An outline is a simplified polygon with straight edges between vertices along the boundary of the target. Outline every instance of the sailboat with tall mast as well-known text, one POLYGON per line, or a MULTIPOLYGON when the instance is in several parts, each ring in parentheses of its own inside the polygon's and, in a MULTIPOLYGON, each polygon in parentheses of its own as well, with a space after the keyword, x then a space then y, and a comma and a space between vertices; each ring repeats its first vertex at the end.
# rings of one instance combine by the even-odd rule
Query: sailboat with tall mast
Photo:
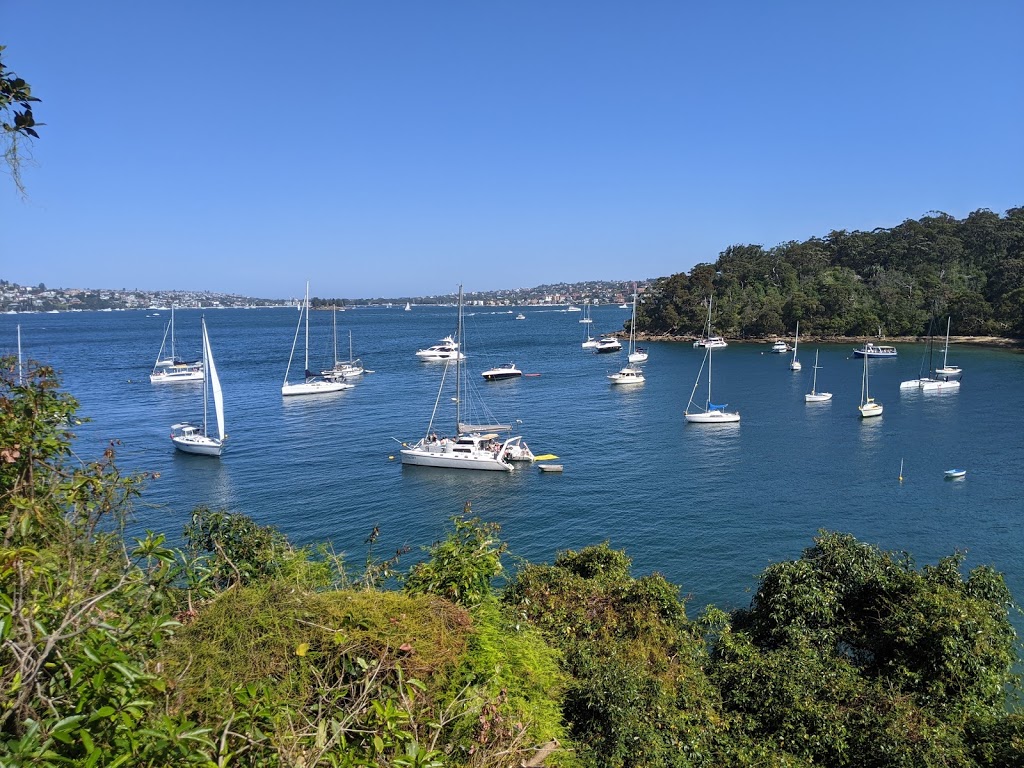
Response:
MULTIPOLYGON (((726 411, 727 404, 714 404, 712 400, 712 350, 718 346, 710 343, 705 345, 705 356, 695 382, 684 416, 687 423, 714 424, 721 424, 736 423, 740 421, 740 413, 726 411), (703 406, 696 404, 694 400, 705 366, 707 370, 707 395, 703 406)), ((711 315, 711 302, 709 299, 708 328, 709 334, 706 338, 710 341, 711 315)))
POLYGON ((637 363, 646 362, 649 356, 646 349, 638 348, 635 341, 636 321, 637 291, 635 282, 633 285, 633 293, 632 316, 630 327, 630 334, 628 354, 628 361, 631 363, 637 363))
MULTIPOLYGON (((511 472, 515 461, 533 461, 533 455, 520 436, 510 437, 502 441, 498 433, 512 431, 512 424, 472 424, 463 422, 464 412, 469 400, 469 384, 465 375, 465 354, 460 353, 446 360, 434 408, 424 436, 413 444, 403 443, 400 453, 402 464, 442 468, 511 472), (455 420, 453 437, 438 437, 434 427, 450 370, 454 366, 455 383, 455 420)), ((463 288, 459 285, 458 322, 455 343, 458 349, 464 349, 463 336, 463 288)))
POLYGON ((796 328, 793 351, 793 356, 790 365, 790 369, 793 371, 800 371, 803 367, 797 358, 797 354, 799 337, 799 321, 797 321, 796 328))
POLYGON ((869 393, 869 379, 868 362, 871 355, 863 355, 864 363, 862 376, 861 399, 858 408, 861 418, 869 418, 879 416, 883 413, 883 406, 872 398, 869 393))
POLYGON ((809 403, 814 402, 823 402, 830 401, 832 397, 832 393, 826 392, 818 392, 816 389, 816 383, 817 371, 822 367, 818 365, 818 350, 816 350, 814 366, 814 372, 812 382, 812 388, 810 392, 805 395, 805 402, 809 403))
POLYGON ((204 377, 204 368, 201 361, 185 362, 177 357, 175 347, 175 326, 174 307, 172 303, 170 320, 166 326, 159 353, 150 376, 151 383, 169 383, 203 381, 204 377), (164 357, 168 336, 170 336, 170 342, 169 357, 164 357))
POLYGON ((590 334, 592 321, 591 304, 588 299, 584 305, 584 316, 579 322, 585 324, 585 338, 581 345, 582 349, 591 349, 596 348, 599 342, 590 334))
POLYGON ((349 359, 345 362, 338 358, 336 314, 338 309, 335 306, 333 320, 333 337, 334 363, 332 368, 321 371, 321 376, 328 380, 343 380, 360 377, 364 372, 364 368, 360 360, 353 357, 352 333, 349 329, 349 359))
POLYGON ((284 381, 281 390, 283 396, 309 395, 330 393, 352 388, 354 386, 341 380, 329 380, 313 375, 309 368, 309 284, 307 280, 305 298, 301 308, 284 381), (295 353, 299 333, 305 320, 305 356, 303 381, 295 383, 289 382, 290 370, 295 353))
POLYGON ((203 421, 201 425, 184 422, 172 425, 171 440, 176 449, 193 454, 220 456, 226 439, 222 390, 209 339, 205 318, 201 319, 203 351, 203 367, 210 374, 203 384, 203 421), (212 396, 216 423, 216 433, 212 435, 209 426, 208 404, 210 396, 212 396))
POLYGON ((943 364, 941 368, 936 368, 934 373, 936 378, 947 380, 959 379, 963 372, 960 366, 948 364, 949 338, 951 317, 947 317, 947 327, 943 357, 943 364))

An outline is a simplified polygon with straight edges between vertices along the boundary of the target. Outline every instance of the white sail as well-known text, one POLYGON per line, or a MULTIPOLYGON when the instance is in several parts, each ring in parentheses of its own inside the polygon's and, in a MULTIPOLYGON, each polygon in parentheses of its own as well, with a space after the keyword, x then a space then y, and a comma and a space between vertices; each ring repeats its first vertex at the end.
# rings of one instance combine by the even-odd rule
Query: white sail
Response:
POLYGON ((223 441, 225 437, 223 397, 218 374, 209 340, 204 318, 202 323, 204 352, 214 401, 217 424, 217 439, 223 441))

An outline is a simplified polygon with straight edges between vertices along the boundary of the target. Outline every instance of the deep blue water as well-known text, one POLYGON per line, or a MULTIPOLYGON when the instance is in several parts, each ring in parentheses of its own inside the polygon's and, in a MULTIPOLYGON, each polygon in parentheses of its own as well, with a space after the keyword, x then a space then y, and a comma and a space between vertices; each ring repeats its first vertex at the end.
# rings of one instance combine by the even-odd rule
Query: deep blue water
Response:
MULTIPOLYGON (((178 454, 168 439, 170 423, 202 417, 199 385, 150 385, 148 378, 169 312, 78 313, 0 316, 0 352, 15 351, 15 325, 21 323, 25 356, 55 365, 91 422, 79 427, 78 455, 92 459, 114 438, 122 470, 156 472, 137 510, 138 526, 177 535, 198 503, 247 513, 261 523, 276 525, 298 543, 329 540, 358 566, 366 556, 365 537, 376 524, 382 533, 376 550, 385 557, 404 544, 417 549, 442 536, 448 519, 470 501, 476 515, 500 523, 513 555, 548 563, 561 550, 607 541, 631 555, 636 575, 658 570, 692 596, 691 615, 710 602, 727 609, 747 604, 758 573, 772 561, 797 558, 819 529, 841 530, 889 550, 909 550, 921 566, 959 549, 967 552, 967 567, 990 563, 1005 574, 1017 601, 1024 599, 1024 472, 1024 355, 999 349, 954 347, 949 359, 966 370, 960 392, 929 395, 900 393, 899 381, 916 377, 924 348, 902 344, 898 360, 871 361, 871 393, 886 407, 883 417, 862 423, 857 413, 862 365, 847 345, 821 345, 818 389, 835 393, 831 404, 807 405, 815 345, 801 345, 802 373, 788 370, 789 355, 770 355, 765 344, 735 344, 715 354, 715 400, 742 412, 737 428, 686 425, 681 417, 704 354, 687 344, 651 343, 644 386, 612 387, 605 376, 625 364, 625 353, 598 356, 579 347, 585 333, 578 313, 524 307, 525 321, 484 308, 467 308, 468 365, 473 374, 509 360, 534 377, 475 385, 498 418, 522 420, 521 431, 535 453, 556 453, 566 470, 559 476, 525 466, 510 474, 401 467, 397 441, 422 437, 434 404, 443 364, 421 363, 413 354, 455 330, 454 307, 417 307, 408 313, 397 307, 349 310, 336 316, 343 358, 351 329, 356 353, 372 371, 351 390, 324 397, 283 399, 280 392, 298 313, 294 309, 206 310, 208 328, 224 388, 229 442, 221 460, 178 454), (969 470, 963 481, 945 481, 942 471, 955 466, 969 470)), ((331 364, 331 314, 313 312, 310 347, 315 370, 331 364)), ((199 310, 177 310, 178 352, 200 356, 199 310)), ((629 312, 616 307, 594 308, 593 334, 620 329, 629 312)))

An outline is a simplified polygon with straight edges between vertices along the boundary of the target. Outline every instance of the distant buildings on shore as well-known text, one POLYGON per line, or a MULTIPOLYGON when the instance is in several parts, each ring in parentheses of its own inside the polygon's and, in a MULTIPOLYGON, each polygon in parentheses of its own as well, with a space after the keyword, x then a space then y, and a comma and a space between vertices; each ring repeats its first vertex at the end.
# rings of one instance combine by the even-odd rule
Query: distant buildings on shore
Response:
MULTIPOLYGON (((120 289, 49 288, 42 283, 36 286, 23 286, 0 279, 0 312, 34 312, 142 309, 163 310, 173 306, 181 308, 222 308, 295 306, 299 299, 265 299, 205 291, 152 291, 120 289)), ((589 303, 597 305, 628 303, 631 299, 632 283, 624 281, 589 281, 571 284, 562 283, 531 288, 469 293, 465 295, 467 304, 481 306, 556 305, 589 303)), ((325 298, 311 298, 312 308, 401 305, 437 305, 454 304, 457 298, 453 295, 441 296, 376 298, 369 299, 325 298)), ((651 285, 649 281, 638 281, 638 291, 641 295, 651 285)))

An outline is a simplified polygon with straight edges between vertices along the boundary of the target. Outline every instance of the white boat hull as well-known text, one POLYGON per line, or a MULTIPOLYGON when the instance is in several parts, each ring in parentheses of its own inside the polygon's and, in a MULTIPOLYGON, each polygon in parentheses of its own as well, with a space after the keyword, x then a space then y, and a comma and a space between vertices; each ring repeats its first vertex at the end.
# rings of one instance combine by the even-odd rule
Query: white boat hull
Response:
POLYGON ((192 436, 172 436, 172 442, 176 449, 188 453, 201 455, 220 456, 223 449, 223 445, 221 441, 200 435, 194 435, 192 436))
POLYGON ((354 385, 339 381, 333 381, 320 380, 316 381, 293 384, 284 384, 281 390, 282 396, 314 395, 330 393, 352 388, 354 385))
POLYGON ((707 424, 720 424, 735 423, 740 421, 740 414, 721 411, 708 411, 710 412, 692 413, 684 413, 686 422, 690 423, 707 424))
POLYGON ((644 383, 645 379, 643 372, 637 369, 633 369, 625 368, 614 374, 608 375, 608 378, 613 385, 632 385, 644 383))
POLYGON ((628 361, 631 363, 635 363, 646 362, 649 357, 648 353, 644 352, 632 352, 628 357, 628 361))
POLYGON ((812 402, 824 402, 832 400, 832 393, 809 393, 805 395, 805 402, 811 403, 812 402))
POLYGON ((858 407, 861 418, 870 418, 882 415, 883 411, 883 406, 880 404, 872 402, 858 407))
POLYGON ((496 455, 488 452, 472 451, 465 453, 453 451, 453 443, 446 445, 437 444, 437 446, 420 444, 400 451, 402 464, 437 468, 510 472, 514 467, 501 459, 500 454, 496 455))
POLYGON ((901 382, 900 387, 901 391, 914 390, 933 392, 950 391, 954 391, 960 388, 960 380, 950 380, 927 378, 920 379, 901 382))
POLYGON ((158 372, 150 374, 150 381, 155 384, 160 383, 203 382, 205 377, 203 370, 191 370, 178 372, 174 371, 168 372, 158 372))

